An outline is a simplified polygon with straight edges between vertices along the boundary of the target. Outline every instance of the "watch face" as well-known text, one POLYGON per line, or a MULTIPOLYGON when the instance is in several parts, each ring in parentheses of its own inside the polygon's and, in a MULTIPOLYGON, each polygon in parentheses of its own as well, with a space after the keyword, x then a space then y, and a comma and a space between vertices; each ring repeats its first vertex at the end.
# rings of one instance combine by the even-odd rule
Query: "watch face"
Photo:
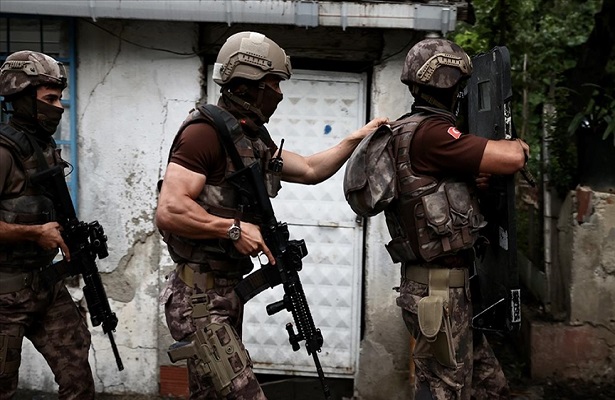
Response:
POLYGON ((234 241, 238 240, 240 238, 241 234, 241 229, 239 226, 233 225, 229 228, 229 229, 227 233, 229 238, 234 241))

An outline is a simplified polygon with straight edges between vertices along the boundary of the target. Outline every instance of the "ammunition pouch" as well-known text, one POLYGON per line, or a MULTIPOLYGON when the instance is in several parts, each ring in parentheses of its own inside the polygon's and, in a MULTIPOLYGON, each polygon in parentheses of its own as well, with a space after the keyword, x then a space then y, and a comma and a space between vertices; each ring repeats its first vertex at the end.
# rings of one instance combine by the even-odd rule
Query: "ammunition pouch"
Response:
POLYGON ((464 250, 471 249, 480 237, 479 230, 487 225, 480 211, 478 200, 475 194, 466 183, 448 180, 444 180, 415 198, 413 193, 409 193, 398 201, 395 210, 385 211, 389 230, 393 239, 385 246, 394 262, 415 262, 420 259, 429 262, 443 256, 455 255, 464 250))
MULTIPOLYGON (((173 363, 193 357, 196 363, 197 372, 200 376, 210 378, 217 393, 224 397, 230 393, 232 381, 244 371, 251 363, 249 356, 234 329, 229 324, 210 322, 202 329, 197 329, 195 333, 189 336, 186 341, 177 342, 170 347, 168 351, 169 358, 173 363)), ((193 310, 192 314, 193 318, 209 317, 209 300, 207 294, 192 295, 193 310)))
POLYGON ((472 248, 479 235, 479 230, 487 224, 480 213, 478 203, 476 198, 465 183, 444 181, 435 192, 421 197, 415 208, 416 230, 420 255, 425 261, 430 261, 439 256, 453 254, 461 250, 472 248))

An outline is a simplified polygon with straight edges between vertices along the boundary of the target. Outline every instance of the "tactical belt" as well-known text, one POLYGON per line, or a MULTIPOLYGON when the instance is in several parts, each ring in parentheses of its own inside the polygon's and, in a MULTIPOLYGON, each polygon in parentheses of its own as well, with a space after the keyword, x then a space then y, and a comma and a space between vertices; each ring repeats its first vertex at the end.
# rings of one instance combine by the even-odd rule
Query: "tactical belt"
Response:
POLYGON ((188 264, 180 264, 177 268, 177 273, 180 278, 187 286, 191 287, 195 287, 195 283, 203 290, 208 290, 214 288, 214 275, 212 271, 206 272, 202 272, 196 273, 193 268, 188 264))
POLYGON ((4 272, 0 271, 0 294, 4 294, 17 292, 27 287, 35 288, 38 287, 39 279, 38 280, 39 275, 33 271, 25 272, 4 272))
MULTIPOLYGON (((418 265, 409 265, 407 266, 402 266, 401 271, 402 277, 408 280, 414 281, 422 284, 429 285, 429 274, 430 268, 418 265)), ((450 269, 449 282, 449 288, 460 288, 465 287, 468 275, 468 271, 465 269, 450 269)))

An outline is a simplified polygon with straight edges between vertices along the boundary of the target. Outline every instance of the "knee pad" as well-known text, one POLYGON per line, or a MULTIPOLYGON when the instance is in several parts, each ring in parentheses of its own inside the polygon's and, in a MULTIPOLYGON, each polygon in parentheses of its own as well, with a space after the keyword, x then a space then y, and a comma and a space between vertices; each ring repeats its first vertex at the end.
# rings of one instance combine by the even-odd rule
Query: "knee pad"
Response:
POLYGON ((17 373, 20 365, 23 336, 0 335, 0 376, 9 376, 17 373))

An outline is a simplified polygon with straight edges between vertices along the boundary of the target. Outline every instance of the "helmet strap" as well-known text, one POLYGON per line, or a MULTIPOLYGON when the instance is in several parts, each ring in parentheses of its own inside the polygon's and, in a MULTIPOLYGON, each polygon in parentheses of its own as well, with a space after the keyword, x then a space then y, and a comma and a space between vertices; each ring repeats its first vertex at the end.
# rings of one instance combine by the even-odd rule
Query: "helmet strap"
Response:
POLYGON ((414 85, 414 84, 410 86, 410 90, 413 96, 424 101, 430 105, 435 107, 449 111, 453 111, 456 107, 458 90, 452 90, 450 99, 444 98, 444 96, 439 96, 439 99, 423 90, 419 85, 414 85))
MULTIPOLYGON (((250 103, 246 101, 240 97, 231 92, 231 91, 227 89, 220 92, 226 98, 237 105, 241 108, 247 111, 250 111, 256 115, 261 121, 265 121, 267 119, 263 115, 261 111, 250 103)), ((259 99, 262 95, 262 89, 259 94, 259 99)))
POLYGON ((439 101, 434 97, 425 93, 419 93, 419 97, 424 100, 428 103, 438 108, 449 110, 449 108, 439 101))

